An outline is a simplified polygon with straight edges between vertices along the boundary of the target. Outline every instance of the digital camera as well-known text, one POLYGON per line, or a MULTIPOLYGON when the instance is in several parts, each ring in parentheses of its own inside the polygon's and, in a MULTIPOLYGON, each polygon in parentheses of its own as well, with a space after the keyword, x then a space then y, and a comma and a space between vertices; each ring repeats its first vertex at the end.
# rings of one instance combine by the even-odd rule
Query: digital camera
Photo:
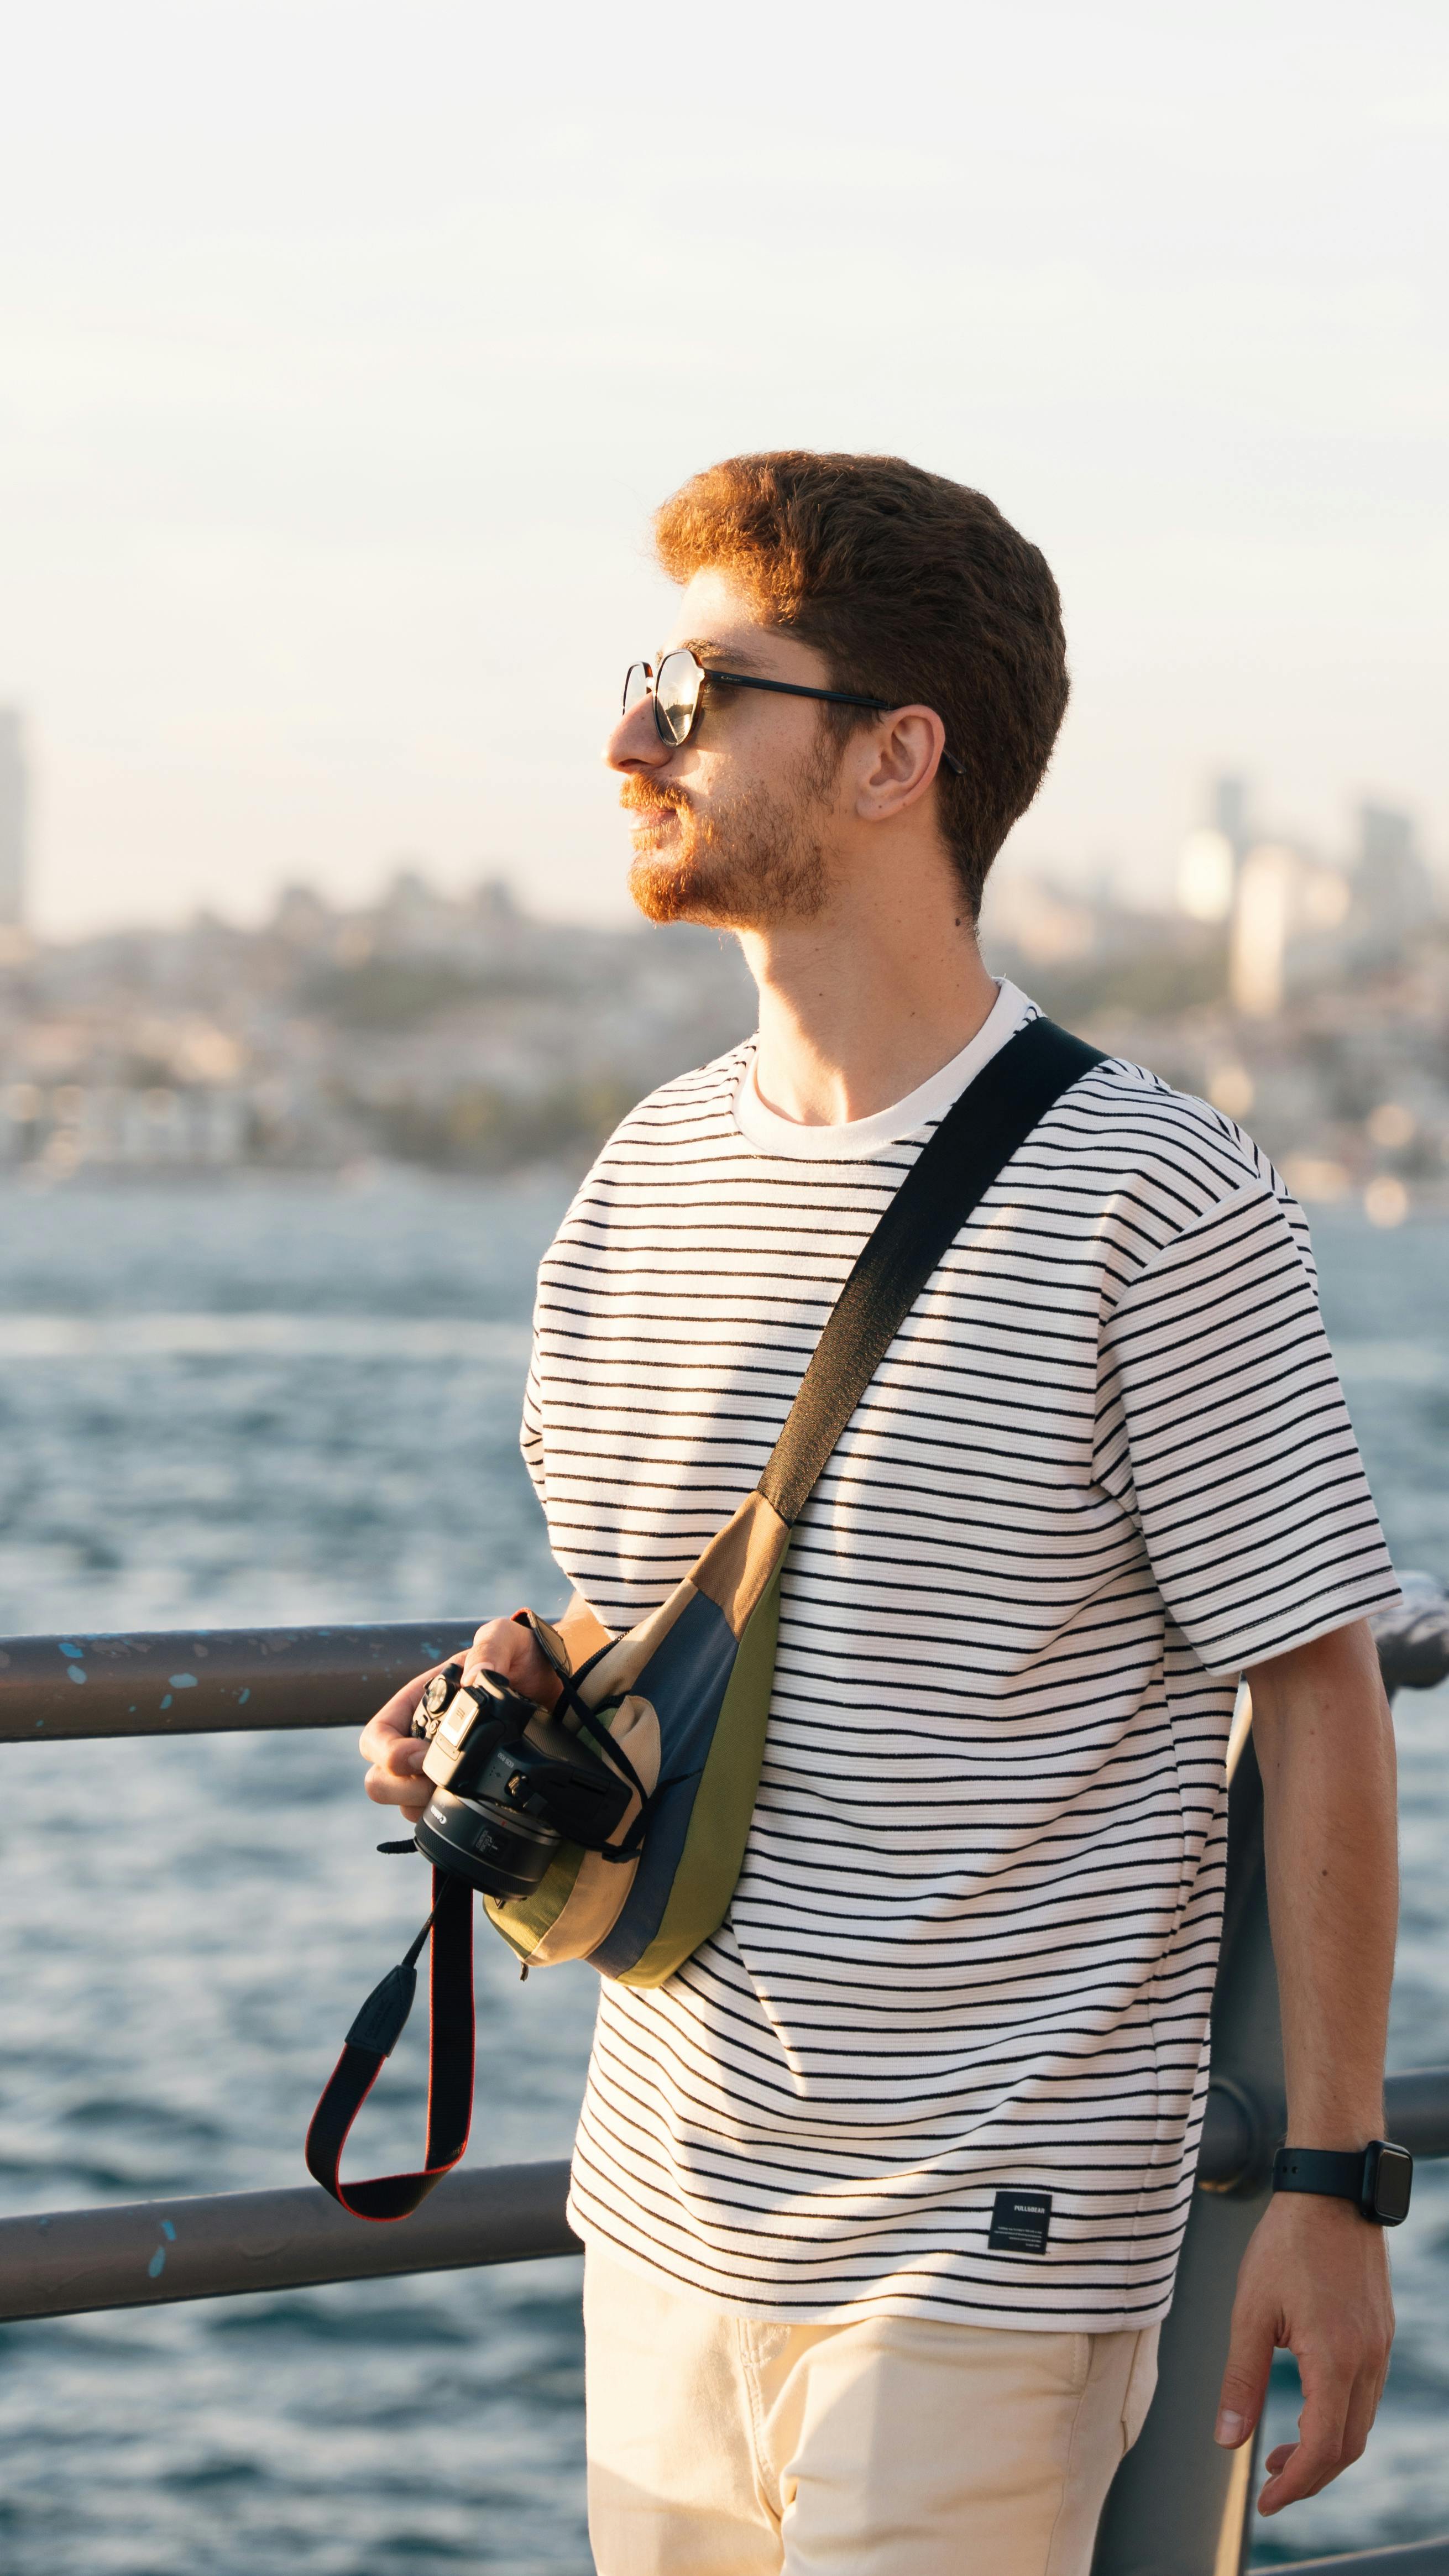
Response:
POLYGON ((601 1851, 622 1822, 633 1794, 629 1781, 497 1673, 482 1669, 463 1686, 464 1665, 457 1660, 432 1677, 412 1720, 412 1733, 429 1744, 422 1769, 435 1788, 415 1831, 416 1846, 434 1864, 496 1899, 524 1897, 538 1884, 562 1840, 601 1851))

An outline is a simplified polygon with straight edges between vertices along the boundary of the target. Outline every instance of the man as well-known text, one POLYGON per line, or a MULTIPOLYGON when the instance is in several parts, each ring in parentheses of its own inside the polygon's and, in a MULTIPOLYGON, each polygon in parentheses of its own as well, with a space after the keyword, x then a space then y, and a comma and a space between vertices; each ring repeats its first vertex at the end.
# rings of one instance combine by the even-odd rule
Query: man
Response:
MULTIPOLYGON (((602 2574, 1080 2576, 1112 2471, 1145 2415, 1192 2186, 1224 1873, 1223 1753, 1240 1670, 1252 1683, 1294 2145, 1356 2151, 1377 2135, 1396 1898, 1391 1731, 1364 1618, 1395 1591, 1319 1321, 1303 1219, 1266 1160, 1227 1118, 1116 1061, 1077 1082, 1008 1164, 915 1304, 796 1527, 786 1564, 769 1740, 745 1864, 726 1923, 662 1989, 604 1987, 570 2203, 586 2248, 591 2535, 602 2574)), ((986 972, 974 935, 985 872, 1043 775, 1068 695, 1057 591, 1044 560, 982 496, 891 458, 790 454, 741 457, 694 478, 658 516, 659 557, 683 592, 666 660, 636 670, 608 750, 634 834, 632 892, 650 919, 710 922, 737 935, 760 989, 759 1037, 644 1101, 602 1151, 542 1265, 524 1443, 560 1566, 612 1632, 656 1606, 756 1480, 850 1264, 934 1125, 1034 1007, 986 972)), ((1386 2367, 1393 2322, 1382 2233, 1344 2199, 1273 2199, 1242 2266, 1218 2439, 1250 2438, 1275 2344, 1292 2346, 1304 2377, 1300 2439, 1270 2456, 1264 2512, 1315 2491, 1363 2450, 1386 2367)), ((363 1736, 373 1797, 418 1808, 411 1688, 363 1736)), ((491 1620, 474 1651, 542 1699, 553 1687, 524 1630, 491 1620)))

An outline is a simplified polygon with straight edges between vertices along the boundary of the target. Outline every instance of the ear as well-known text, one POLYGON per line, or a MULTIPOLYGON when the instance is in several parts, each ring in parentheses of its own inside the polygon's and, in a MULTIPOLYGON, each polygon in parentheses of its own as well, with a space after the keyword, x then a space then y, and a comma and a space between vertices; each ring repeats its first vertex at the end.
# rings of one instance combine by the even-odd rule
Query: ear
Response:
POLYGON ((895 818, 925 797, 937 776, 945 743, 945 727, 937 712, 920 704, 896 710, 860 739, 867 756, 858 775, 855 805, 856 816, 865 821, 885 821, 895 818))

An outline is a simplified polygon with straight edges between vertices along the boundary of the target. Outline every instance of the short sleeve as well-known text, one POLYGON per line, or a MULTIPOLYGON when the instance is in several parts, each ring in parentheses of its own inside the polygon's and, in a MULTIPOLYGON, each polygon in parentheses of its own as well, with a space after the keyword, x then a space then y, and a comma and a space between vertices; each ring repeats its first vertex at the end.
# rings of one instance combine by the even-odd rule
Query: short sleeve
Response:
POLYGON ((540 1379, 538 1334, 535 1326, 530 1363, 525 1392, 520 1433, 520 1446, 524 1462, 541 1505, 545 1502, 545 1469, 542 1392, 540 1379))
POLYGON ((1321 1319, 1301 1211, 1257 1180, 1176 1235, 1129 1285, 1103 1335, 1096 1443, 1096 1479, 1135 1515, 1166 1609, 1209 1671, 1224 1675, 1305 1642, 1394 1602, 1398 1593, 1321 1319))

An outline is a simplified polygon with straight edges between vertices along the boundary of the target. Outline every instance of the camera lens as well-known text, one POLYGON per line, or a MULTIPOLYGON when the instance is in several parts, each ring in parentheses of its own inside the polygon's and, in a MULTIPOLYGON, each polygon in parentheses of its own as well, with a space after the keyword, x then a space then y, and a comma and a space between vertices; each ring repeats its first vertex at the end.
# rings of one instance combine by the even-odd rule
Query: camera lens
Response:
POLYGON ((540 1882, 561 1839, 554 1829, 494 1800, 461 1797, 441 1788, 436 1789, 415 1830, 418 1848, 433 1864, 463 1879, 482 1893, 504 1899, 527 1895, 540 1882))

